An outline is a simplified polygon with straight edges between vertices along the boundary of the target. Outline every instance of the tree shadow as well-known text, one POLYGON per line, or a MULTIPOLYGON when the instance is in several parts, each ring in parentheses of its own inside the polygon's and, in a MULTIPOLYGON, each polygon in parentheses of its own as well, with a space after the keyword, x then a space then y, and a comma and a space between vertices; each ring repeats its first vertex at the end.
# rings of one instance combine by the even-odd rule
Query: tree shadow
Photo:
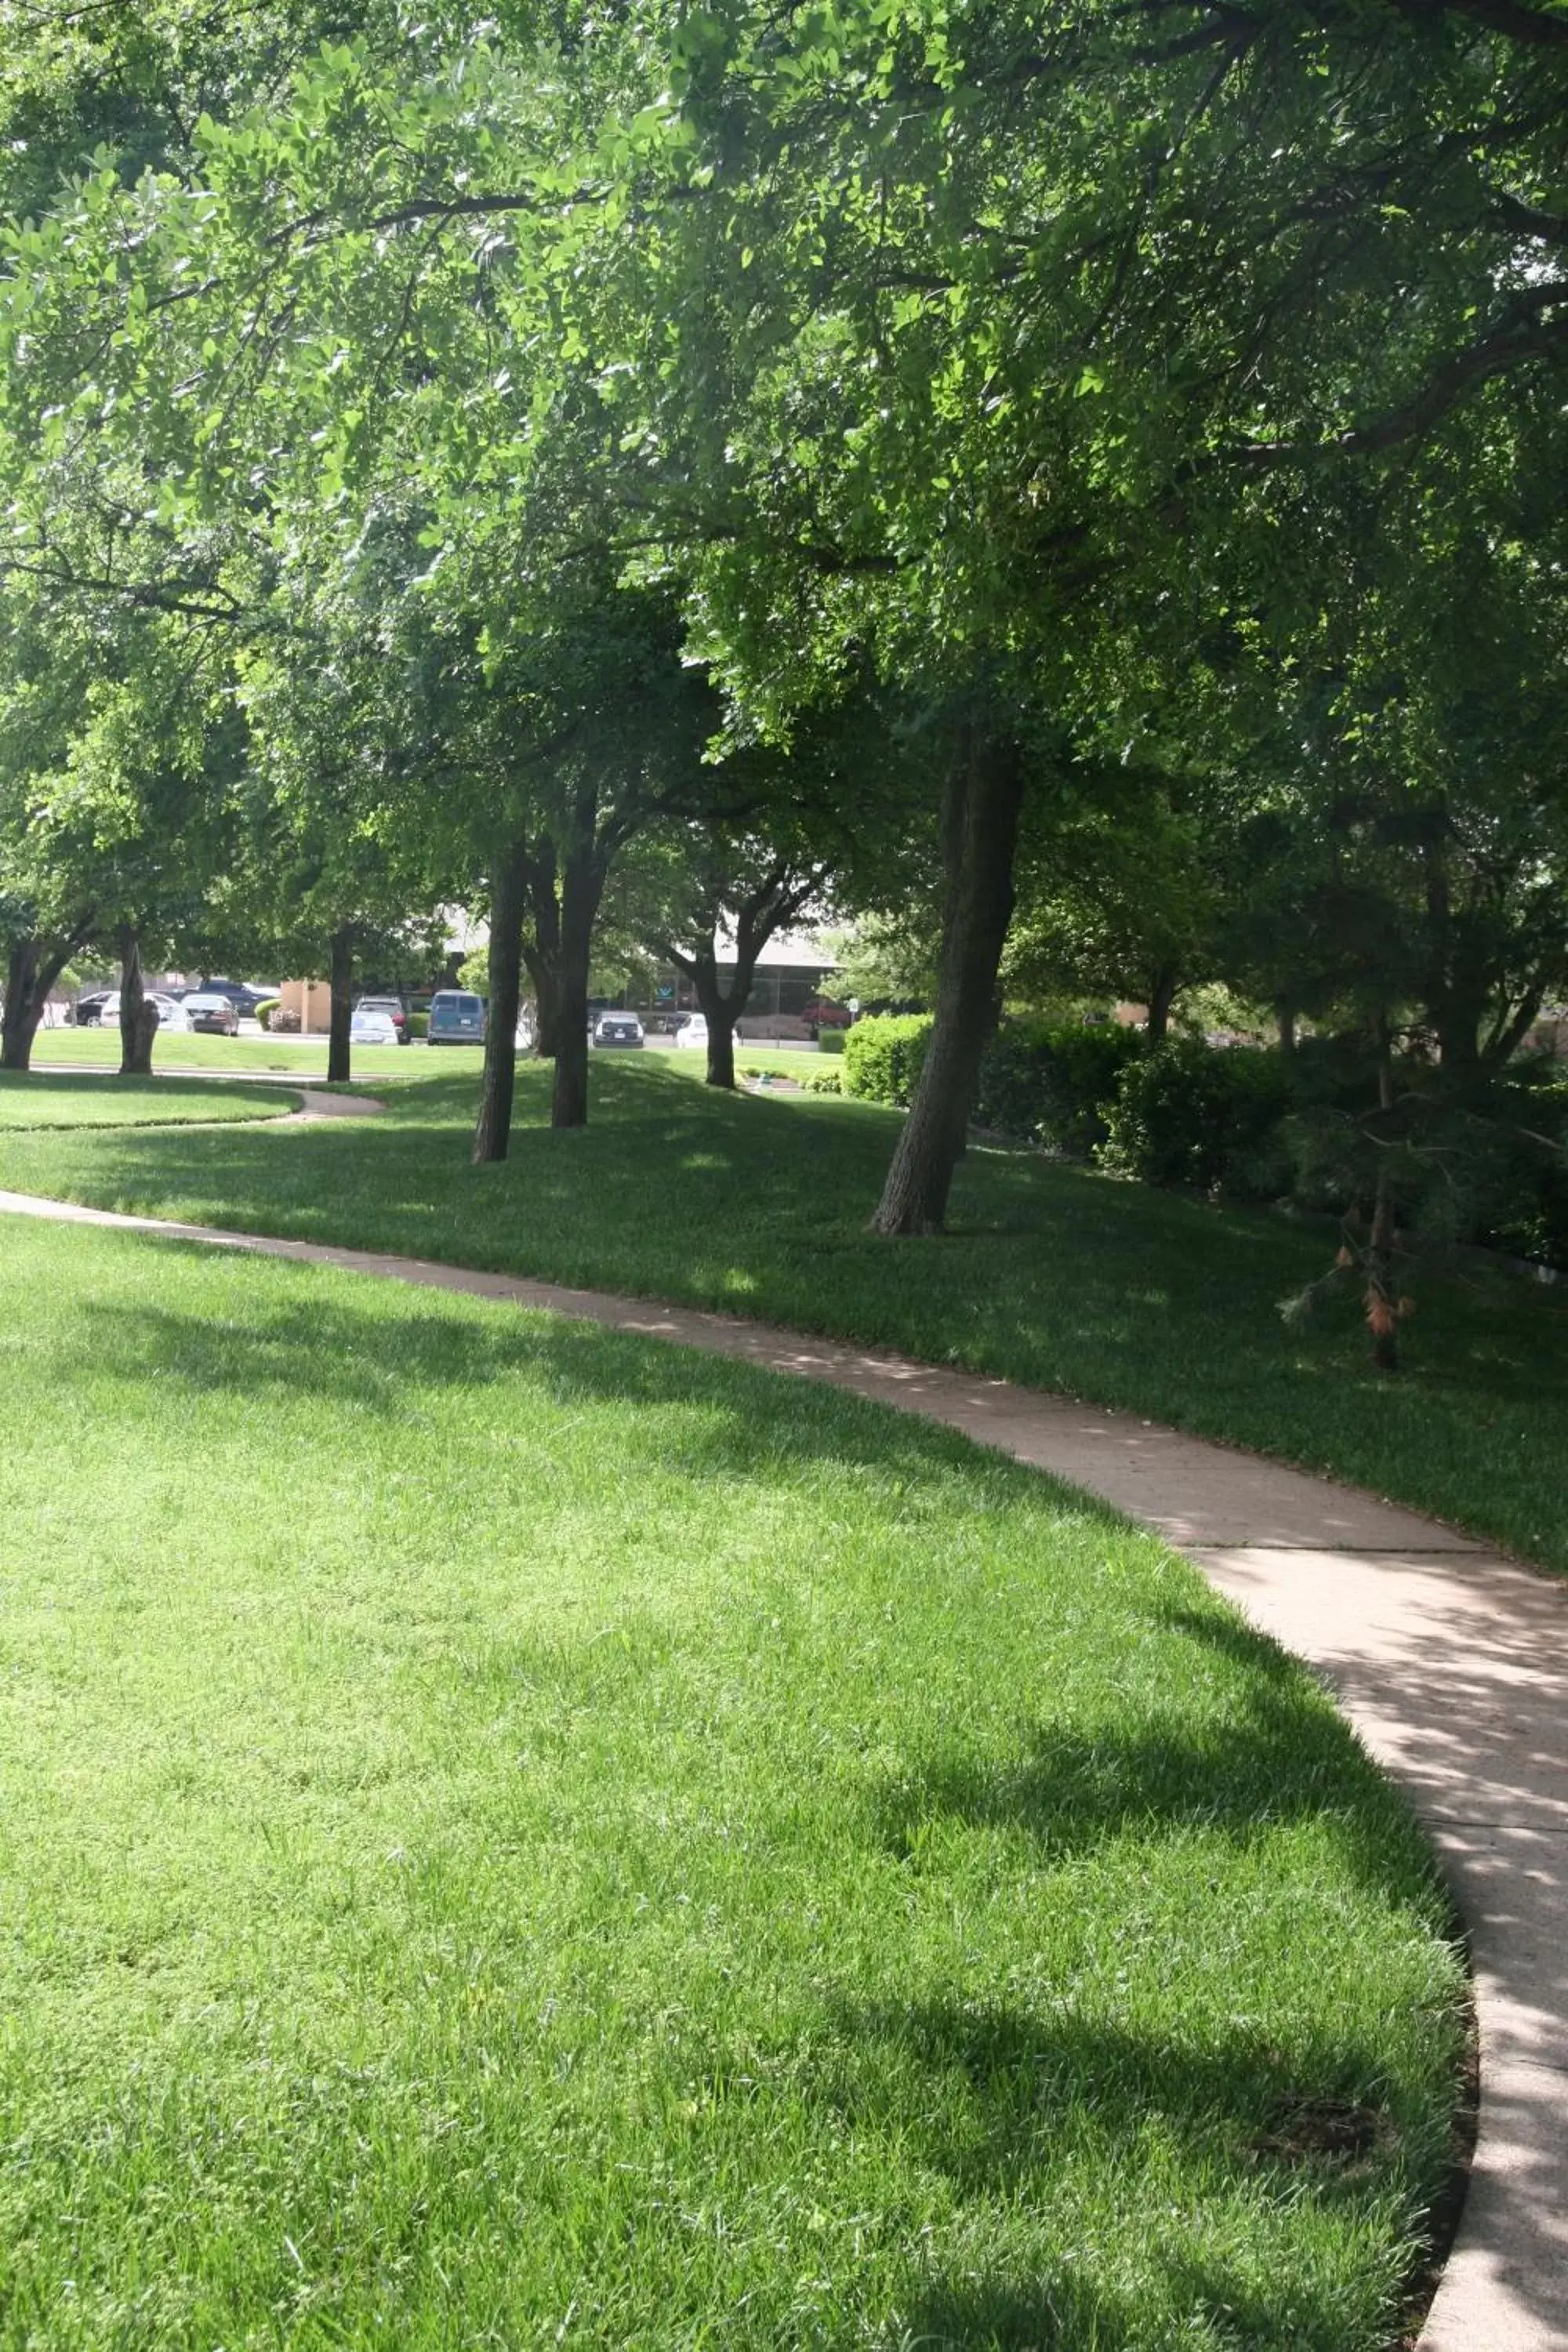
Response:
POLYGON ((1065 1862, 1109 1839, 1129 1834, 1165 1837, 1199 1830, 1249 1843, 1280 1824, 1312 1818, 1331 1827, 1339 1856, 1363 1885, 1387 1888, 1392 1864, 1426 1880, 1436 1916, 1452 1916, 1435 1866, 1407 1807, 1298 1664, 1266 1638, 1222 1611, 1165 1603, 1149 1612, 1150 1626, 1199 1643, 1226 1660, 1236 1672, 1207 1713, 1188 1720, 1094 1721, 1088 1728, 1045 1716, 1026 1729, 1010 1758, 944 1748, 883 1785, 874 1812, 881 1840, 900 1859, 917 1856, 931 1822, 1026 1833, 1052 1863, 1065 1862))
MULTIPOLYGON (((384 1286, 374 1308, 330 1294, 310 1269, 281 1296, 281 1285, 245 1302, 243 1322, 155 1304, 89 1297, 80 1307, 83 1337, 57 1358, 60 1380, 105 1371, 153 1386, 162 1399, 233 1397, 248 1411, 271 1402, 309 1402, 333 1412, 348 1408, 395 1423, 405 1420, 419 1390, 473 1393, 515 1381, 553 1404, 588 1402, 623 1409, 615 1426, 617 1462, 670 1463, 692 1475, 734 1482, 787 1463, 816 1461, 873 1469, 911 1483, 959 1470, 991 1484, 1011 1483, 1017 1499, 1068 1497, 1056 1484, 977 1451, 963 1437, 869 1401, 657 1339, 521 1310, 507 1316, 464 1314, 414 1292, 406 1307, 390 1306, 384 1286)), ((1072 1495, 1069 1508, 1125 1534, 1128 1523, 1110 1508, 1072 1495)), ((199 1244, 159 1244, 213 1270, 213 1255, 199 1244)))
MULTIPOLYGON (((1168 2301, 1178 2314, 1179 2334, 1151 2336, 1148 2302, 1138 2307, 1085 2264, 1059 2261, 1042 2276, 936 2275, 921 2280, 904 2305, 900 2352, 1146 2352, 1151 2344, 1192 2345, 1196 2352, 1343 2352, 1347 2331, 1344 2299, 1331 2284, 1300 2273, 1260 2277, 1255 2265, 1237 2260, 1228 2263, 1172 2248, 1145 2261, 1167 2284, 1168 2301)), ((1397 2341, 1407 2345, 1411 2337, 1401 2328, 1397 2341)))
MULTIPOLYGON (((1305 2076, 1246 2021, 1207 2044, 1058 2013, 1047 2020, 1012 2004, 937 2001, 843 2007, 837 2015, 836 2064, 816 2088, 853 2132, 896 2129, 902 2147, 950 2181, 957 2199, 1028 2204, 1031 2178, 1059 2171, 1070 2148, 1100 2178, 1125 2179, 1129 2195, 1143 2164, 1205 2184, 1200 2208, 1182 2211, 1150 2201, 1151 2228, 1169 2210, 1169 2231, 1144 2251, 1183 2330, 1182 2342, 1339 2352, 1346 2336, 1343 2290, 1322 2263, 1287 2263, 1272 2274, 1258 2265, 1247 2209, 1288 2203, 1342 2215, 1348 2231, 1419 2194, 1430 2150, 1411 2161, 1375 2040, 1350 2020, 1305 2076), (1352 2115, 1363 2126, 1335 2151, 1289 2133, 1289 2117, 1307 2112, 1352 2115), (1237 2257, 1193 2240, 1220 2234, 1232 2199, 1237 2257)), ((900 2301, 907 2346, 1073 2352, 1178 2340, 1149 2332, 1159 2289, 1134 2309, 1096 2263, 1090 2229, 1087 2246, 1046 2259, 1029 2272, 921 2269, 900 2301)), ((1364 2284, 1364 2254, 1349 2264, 1364 2284)))

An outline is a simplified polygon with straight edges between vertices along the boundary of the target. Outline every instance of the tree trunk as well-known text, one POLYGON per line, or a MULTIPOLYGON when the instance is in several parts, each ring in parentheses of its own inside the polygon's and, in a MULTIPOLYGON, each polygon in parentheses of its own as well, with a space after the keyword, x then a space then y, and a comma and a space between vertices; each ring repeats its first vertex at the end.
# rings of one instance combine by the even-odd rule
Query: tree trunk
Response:
POLYGON ((524 949, 524 956, 534 992, 535 1013, 533 1052, 541 1058, 554 1058, 561 1027, 555 1000, 554 974, 533 951, 524 949))
POLYGON ((1167 1035, 1172 1007, 1179 982, 1179 974, 1174 967, 1163 967, 1153 975, 1146 1012, 1146 1035, 1151 1044, 1162 1043, 1167 1035))
POLYGON ((1014 903, 1013 869, 1024 783, 1024 761, 1017 743, 977 732, 948 782, 943 814, 945 904, 935 1024, 916 1091, 872 1223, 873 1230, 888 1235, 930 1234, 942 1231, 952 1175, 963 1151, 984 1050, 995 1023, 999 964, 1014 903))
POLYGON ((158 1024, 158 1009, 146 998, 143 969, 138 932, 133 926, 122 925, 119 933, 121 975, 119 1024, 121 1043, 121 1076, 150 1076, 153 1073, 153 1045, 158 1024))
POLYGON ((1480 1060, 1489 1073, 1502 1069, 1520 1047, 1539 1016, 1546 994, 1545 984, 1533 985, 1515 1007, 1500 1014, 1481 1048, 1480 1060))
POLYGON ((350 1080, 352 1059, 351 1031, 352 1022, 354 932, 353 925, 343 924, 332 935, 330 951, 330 993, 328 1083, 346 1083, 350 1080))
POLYGON ((516 1029, 521 992, 521 937, 526 907, 528 862, 523 845, 513 843, 500 859, 492 878, 489 963, 489 1003, 486 1031, 480 1106, 470 1155, 475 1165, 499 1163, 507 1158, 515 1086, 516 1029))
POLYGON ((706 1084, 734 1091, 734 1032, 750 999, 760 958, 774 932, 798 914, 822 885, 826 868, 815 866, 801 873, 781 859, 756 887, 733 901, 721 896, 703 947, 685 951, 667 934, 653 942, 691 982, 708 1026, 706 1084), (729 993, 721 989, 719 973, 719 915, 732 905, 734 913, 734 964, 729 993))
MULTIPOLYGON (((1379 1158, 1367 1265, 1366 1319, 1372 1338, 1372 1361, 1378 1371, 1394 1372, 1399 1369, 1397 1280, 1394 1264, 1395 1228, 1394 1190, 1387 1149, 1379 1158)), ((1390 1046, 1385 1034, 1381 1044, 1379 1068, 1379 1107, 1384 1115, 1394 1108, 1394 1080, 1390 1046)))
POLYGON ((706 1085, 735 1091, 735 1026, 741 1009, 730 1000, 720 997, 720 1013, 705 1010, 708 1030, 706 1085))
POLYGON ((750 997, 756 963, 764 940, 746 961, 741 955, 742 942, 738 938, 736 968, 731 991, 727 995, 720 985, 716 940, 691 953, 683 952, 668 940, 663 943, 664 950, 690 981, 709 1029, 705 1081, 709 1086, 735 1090, 734 1045, 736 1024, 750 997))
POLYGON ((31 936, 13 945, 8 957, 4 1014, 0 1025, 0 1069, 23 1072, 28 1070, 33 1044, 43 1017, 48 984, 41 984, 38 941, 31 936))
POLYGON ((556 1058, 561 1034, 561 1010, 559 1001, 559 971, 561 935, 561 911, 556 891, 557 859, 553 842, 543 840, 527 865, 528 898, 531 908, 532 940, 523 940, 521 953, 534 988, 538 1015, 534 1050, 541 1058, 556 1058))
POLYGON ((557 1044, 552 1108, 552 1129, 584 1127, 588 1114, 588 986, 593 932, 605 877, 605 861, 591 845, 569 853, 563 872, 559 956, 556 970, 557 1044))
POLYGON ((1277 1009, 1279 1041, 1281 1054, 1288 1058, 1295 1055, 1298 1047, 1298 1015, 1292 1007, 1281 1006, 1277 1009))

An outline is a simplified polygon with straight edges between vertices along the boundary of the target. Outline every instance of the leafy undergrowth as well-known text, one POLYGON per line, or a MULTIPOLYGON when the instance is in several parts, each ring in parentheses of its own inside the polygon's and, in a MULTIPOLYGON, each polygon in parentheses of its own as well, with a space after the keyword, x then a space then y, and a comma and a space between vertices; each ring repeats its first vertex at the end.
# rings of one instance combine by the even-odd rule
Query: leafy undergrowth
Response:
POLYGON ((457 1074, 392 1092, 382 1118, 351 1126, 127 1136, 17 1136, 0 1139, 0 1183, 108 1205, 369 1246, 736 1310, 1078 1394, 1322 1469, 1469 1527, 1558 1569, 1568 1569, 1563 1426, 1568 1423, 1568 1297, 1501 1277, 1443 1276, 1418 1265, 1407 1280, 1420 1311, 1401 1331, 1408 1370, 1394 1381, 1373 1374, 1354 1299, 1338 1301, 1307 1331, 1287 1329, 1278 1302, 1326 1268, 1333 1241, 1261 1213, 1228 1213, 1011 1151, 973 1150, 960 1172, 947 1238, 890 1244, 866 1232, 899 1121, 896 1112, 833 1097, 726 1096, 702 1086, 700 1055, 643 1054, 593 1058, 591 1126, 558 1135, 546 1128, 549 1070, 521 1064, 511 1155, 505 1165, 475 1170, 468 1159, 475 1084, 457 1074))
POLYGON ((0 1467, 0 1874, 7 1930, 0 1949, 0 2345, 38 2352, 301 2346, 901 2347, 1373 2352, 1388 2344, 1450 2142, 1463 1979, 1420 1839, 1310 1678, 1248 1631, 1156 1541, 1000 1458, 856 1401, 637 1339, 312 1268, 212 1255, 142 1238, 13 1224, 0 1265, 12 1407, 0 1467))
POLYGON ((0 1072, 0 1130, 164 1126, 280 1118, 299 1108, 299 1097, 279 1087, 218 1084, 160 1076, 146 1080, 96 1073, 63 1074, 37 1071, 26 1073, 0 1072))

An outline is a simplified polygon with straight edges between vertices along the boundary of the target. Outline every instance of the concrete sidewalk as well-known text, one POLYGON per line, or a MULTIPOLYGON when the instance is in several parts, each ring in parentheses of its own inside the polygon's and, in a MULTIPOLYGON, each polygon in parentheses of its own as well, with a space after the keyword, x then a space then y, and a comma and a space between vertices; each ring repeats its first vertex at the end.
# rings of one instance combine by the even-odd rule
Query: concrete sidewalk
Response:
POLYGON ((1470 1933, 1480 2039, 1481 2105, 1474 2172, 1458 2237, 1420 2341, 1420 2352, 1563 2352, 1568 2346, 1568 1589, 1446 1528, 1361 1493, 1121 1413, 736 1318, 401 1257, 124 1216, 0 1192, 0 1212, 85 1223, 320 1264, 540 1308, 823 1381, 940 1422, 1104 1497, 1194 1558, 1253 1622, 1321 1672, 1369 1748, 1407 1792, 1438 1853, 1470 1933))

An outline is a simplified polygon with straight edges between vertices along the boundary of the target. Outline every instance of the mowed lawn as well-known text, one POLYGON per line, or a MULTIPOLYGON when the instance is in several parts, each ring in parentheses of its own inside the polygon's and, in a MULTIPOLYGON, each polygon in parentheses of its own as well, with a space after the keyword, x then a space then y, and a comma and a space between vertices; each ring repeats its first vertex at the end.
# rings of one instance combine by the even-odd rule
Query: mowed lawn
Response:
MULTIPOLYGON (((261 1072, 297 1076, 307 1083, 325 1078, 328 1053, 326 1039, 259 1034, 231 1037, 207 1033, 160 1032, 154 1037, 153 1062, 155 1071, 213 1070, 226 1073, 261 1072)), ((353 1045, 352 1065, 356 1076, 374 1076, 379 1080, 450 1073, 454 1066, 477 1075, 482 1057, 478 1048, 353 1045)), ((114 1071, 121 1057, 119 1027, 89 1026, 40 1030, 35 1043, 32 1060, 39 1071, 57 1066, 114 1071)))
POLYGON ((1561 1570, 1568 1567, 1568 1293, 1467 1269, 1447 1276, 1417 1261, 1405 1277, 1419 1311, 1401 1330, 1407 1370, 1394 1381, 1372 1373, 1356 1298, 1341 1297, 1306 1331, 1283 1325, 1279 1301, 1328 1267, 1336 1237, 1268 1215, 1223 1211, 1012 1151, 972 1150, 955 1186, 952 1233, 942 1240, 889 1243, 866 1232, 898 1127, 897 1113, 829 1097, 724 1097, 702 1087, 699 1055, 595 1055, 590 1128, 556 1136, 546 1128, 549 1069, 522 1063, 511 1155, 506 1165, 475 1171, 468 1160, 475 1078, 456 1071, 390 1092, 383 1117, 352 1126, 181 1135, 0 1137, 0 1183, 100 1203, 393 1250, 736 1310, 1068 1391, 1323 1469, 1470 1528, 1561 1570))
POLYGON ((282 1087, 216 1083, 160 1075, 145 1080, 100 1073, 0 1072, 0 1131, 163 1126, 275 1118, 298 1110, 300 1097, 282 1087))
POLYGON ((1163 1546, 1002 1459, 853 1400, 628 1338, 345 1275, 9 1220, 0 1257, 9 1413, 0 1475, 0 2345, 33 2352, 240 2352, 261 2347, 960 2347, 1384 2352, 1449 2156, 1463 1976, 1420 1839, 1310 1678, 1251 1633, 1163 1546))

